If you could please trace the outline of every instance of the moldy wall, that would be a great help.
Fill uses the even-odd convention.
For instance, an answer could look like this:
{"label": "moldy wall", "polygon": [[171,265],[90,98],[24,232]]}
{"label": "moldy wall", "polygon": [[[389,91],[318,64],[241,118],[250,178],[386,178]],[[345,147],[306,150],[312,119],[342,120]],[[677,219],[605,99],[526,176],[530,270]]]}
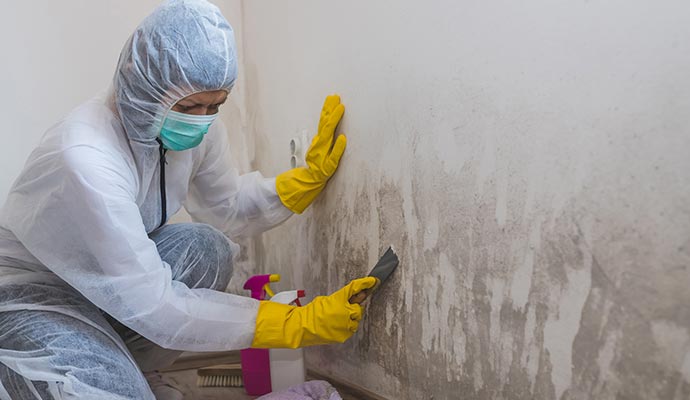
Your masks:
{"label": "moldy wall", "polygon": [[367,272],[390,243],[394,245],[402,261],[392,281],[370,302],[359,332],[347,344],[307,350],[309,365],[394,399],[690,399],[690,41],[689,6],[683,1],[648,2],[639,0],[587,1],[380,1],[254,0],[243,3],[246,128],[251,138],[250,164],[270,176],[289,168],[288,140],[304,129],[314,132],[322,100],[327,93],[338,92],[347,108],[340,130],[348,134],[348,147],[339,170],[321,197],[308,211],[254,241],[254,253],[262,271],[283,273],[281,288],[305,287],[310,295],[327,294]]}

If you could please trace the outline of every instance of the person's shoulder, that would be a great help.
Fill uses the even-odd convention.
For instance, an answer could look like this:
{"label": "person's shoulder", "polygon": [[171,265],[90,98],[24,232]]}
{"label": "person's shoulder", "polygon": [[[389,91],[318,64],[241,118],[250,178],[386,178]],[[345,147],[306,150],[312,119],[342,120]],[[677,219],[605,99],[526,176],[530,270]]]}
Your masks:
{"label": "person's shoulder", "polygon": [[101,188],[112,186],[117,186],[121,188],[125,188],[132,193],[136,192],[137,179],[131,165],[124,157],[110,149],[89,144],[76,144],[61,149],[58,153],[58,164],[64,175],[73,181],[80,182],[90,186]]}
{"label": "person's shoulder", "polygon": [[92,99],[78,106],[63,119],[49,129],[44,136],[39,147],[52,152],[60,152],[70,148],[92,148],[97,151],[125,157],[130,152],[126,135],[117,115],[103,102],[96,99]]}
{"label": "person's shoulder", "polygon": [[91,131],[89,137],[93,138],[113,136],[109,133],[115,133],[115,131],[120,131],[124,132],[119,119],[113,110],[104,102],[98,98],[94,98],[79,105],[66,116],[60,125],[64,128],[72,128],[67,130],[68,132],[72,130],[80,131],[87,130]]}
{"label": "person's shoulder", "polygon": [[45,138],[53,145],[49,145],[62,159],[64,165],[71,169],[86,171],[92,169],[122,167],[130,164],[130,151],[127,138],[119,118],[104,101],[99,98],[94,98],[79,105],[62,121],[51,129]]}

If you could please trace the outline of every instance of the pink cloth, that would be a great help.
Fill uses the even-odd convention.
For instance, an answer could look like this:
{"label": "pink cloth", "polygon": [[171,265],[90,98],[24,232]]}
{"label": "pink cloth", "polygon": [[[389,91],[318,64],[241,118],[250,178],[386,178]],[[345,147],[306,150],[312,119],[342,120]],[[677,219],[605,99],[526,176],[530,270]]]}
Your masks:
{"label": "pink cloth", "polygon": [[338,393],[328,382],[319,380],[309,381],[299,385],[290,388],[280,392],[276,392],[268,394],[255,400],[342,400],[341,396]]}

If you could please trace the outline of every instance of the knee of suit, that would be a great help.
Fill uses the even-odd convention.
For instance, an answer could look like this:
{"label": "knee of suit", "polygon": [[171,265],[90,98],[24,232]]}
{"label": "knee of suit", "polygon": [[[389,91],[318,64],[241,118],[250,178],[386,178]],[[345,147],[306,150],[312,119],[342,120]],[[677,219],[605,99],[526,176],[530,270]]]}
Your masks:
{"label": "knee of suit", "polygon": [[226,288],[231,278],[233,270],[233,259],[239,251],[239,246],[231,241],[220,231],[209,225],[197,223],[187,223],[165,226],[152,238],[157,244],[162,259],[170,264],[174,280],[184,283],[191,288],[205,288],[222,291]]}

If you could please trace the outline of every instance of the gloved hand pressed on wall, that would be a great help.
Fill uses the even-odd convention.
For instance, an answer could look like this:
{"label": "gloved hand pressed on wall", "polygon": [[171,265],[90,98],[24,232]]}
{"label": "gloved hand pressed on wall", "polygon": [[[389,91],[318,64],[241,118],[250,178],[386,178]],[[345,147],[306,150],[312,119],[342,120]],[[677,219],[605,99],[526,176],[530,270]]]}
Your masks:
{"label": "gloved hand pressed on wall", "polygon": [[255,334],[252,348],[294,348],[333,343],[343,343],[355,333],[362,317],[362,307],[358,304],[352,304],[348,301],[352,296],[366,289],[374,287],[377,283],[377,279],[373,277],[367,277],[354,280],[344,287],[329,296],[316,297],[313,301],[302,307],[293,306],[267,301],[262,301],[258,310]]}
{"label": "gloved hand pressed on wall", "polygon": [[293,212],[300,214],[309,206],[322,190],[331,176],[335,173],[342,155],[346,147],[346,137],[341,134],[334,140],[335,129],[341,119],[344,112],[344,107],[340,102],[339,95],[329,95],[325,100],[321,114],[317,133],[313,139],[306,155],[306,167],[298,167],[285,172],[276,177],[276,189],[283,204]]}

